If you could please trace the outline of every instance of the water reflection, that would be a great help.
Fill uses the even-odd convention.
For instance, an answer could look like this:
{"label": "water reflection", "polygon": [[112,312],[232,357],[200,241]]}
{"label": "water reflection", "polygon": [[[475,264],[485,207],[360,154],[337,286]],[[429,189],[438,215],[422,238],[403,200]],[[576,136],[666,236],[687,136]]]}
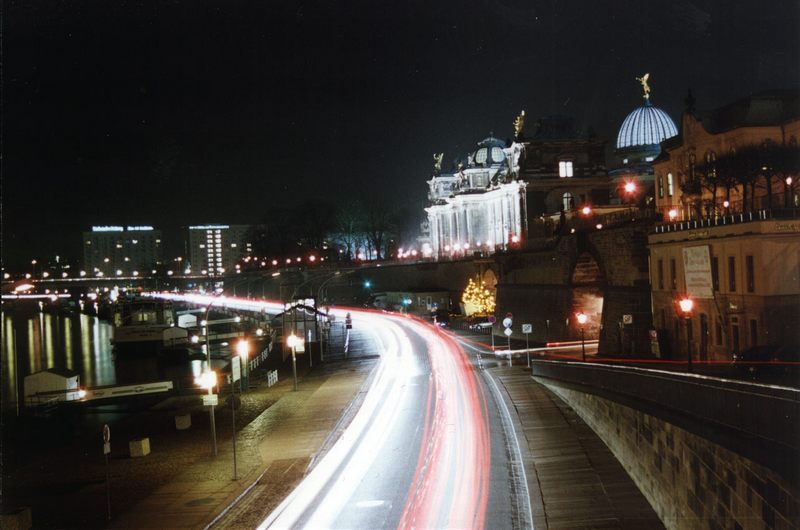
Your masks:
{"label": "water reflection", "polygon": [[13,408],[16,404],[16,393],[22,393],[24,376],[46,369],[70,370],[79,373],[82,386],[114,385],[116,381],[111,343],[112,326],[94,317],[83,315],[62,315],[46,313],[12,312],[2,311],[2,322],[4,339],[2,343],[2,365],[7,368],[2,373],[2,400],[4,408]]}
{"label": "water reflection", "polygon": [[[177,392],[194,391],[194,378],[205,370],[205,361],[199,360],[190,361],[184,356],[155,356],[151,350],[124,356],[115,356],[112,351],[113,325],[96,317],[80,314],[64,314],[17,311],[2,311],[3,338],[2,342],[2,391],[0,398],[5,409],[13,409],[16,405],[16,394],[24,394],[24,376],[46,369],[68,370],[79,374],[81,385],[88,388],[109,385],[121,385],[170,380]],[[220,370],[226,361],[217,358],[214,368]]]}

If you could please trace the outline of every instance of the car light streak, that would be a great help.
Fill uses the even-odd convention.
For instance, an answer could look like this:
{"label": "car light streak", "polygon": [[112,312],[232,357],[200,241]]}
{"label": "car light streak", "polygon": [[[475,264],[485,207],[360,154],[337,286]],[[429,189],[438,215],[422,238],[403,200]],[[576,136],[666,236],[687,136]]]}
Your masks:
{"label": "car light streak", "polygon": [[424,434],[416,472],[398,528],[482,528],[485,524],[489,487],[490,443],[485,396],[465,353],[452,338],[426,325],[415,323],[415,331],[427,340],[433,382],[429,390]]}
{"label": "car light streak", "polygon": [[[381,356],[373,382],[360,408],[341,436],[292,493],[259,525],[258,529],[307,527],[316,528],[332,528],[348,507],[377,507],[385,505],[382,500],[352,498],[377,458],[391,454],[389,440],[398,417],[424,399],[424,413],[414,408],[420,419],[424,416],[413,478],[410,484],[400,486],[408,489],[397,526],[402,529],[421,528],[484,528],[486,521],[489,493],[491,446],[486,396],[466,353],[451,336],[417,319],[374,311],[338,308],[330,312],[338,318],[350,313],[355,326],[372,334],[379,346]],[[150,296],[202,305],[276,314],[284,310],[282,303],[218,296],[148,292]],[[421,338],[427,349],[422,357],[415,351],[409,338],[412,334]],[[399,432],[409,440],[416,439],[418,424]],[[427,373],[427,388],[421,389],[416,383]]]}

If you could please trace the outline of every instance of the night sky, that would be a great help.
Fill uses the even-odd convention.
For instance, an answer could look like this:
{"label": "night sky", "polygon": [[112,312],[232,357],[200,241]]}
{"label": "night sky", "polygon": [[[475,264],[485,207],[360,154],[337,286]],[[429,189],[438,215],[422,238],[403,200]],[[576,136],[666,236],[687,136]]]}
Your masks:
{"label": "night sky", "polygon": [[650,71],[652,101],[678,121],[687,89],[692,88],[699,109],[714,108],[755,91],[798,86],[800,10],[798,2],[708,0],[634,1],[573,1],[541,0],[366,2],[257,0],[87,1],[6,0],[3,19],[3,253],[5,266],[58,254],[79,258],[81,232],[93,224],[151,224],[177,236],[182,225],[207,222],[256,223],[269,207],[312,198],[387,201],[422,208],[434,152],[445,151],[445,165],[492,131],[500,138],[511,137],[513,118],[525,108],[530,132],[536,117],[555,113],[572,115],[581,130],[590,126],[611,144],[624,117],[641,102],[641,89],[634,78]]}

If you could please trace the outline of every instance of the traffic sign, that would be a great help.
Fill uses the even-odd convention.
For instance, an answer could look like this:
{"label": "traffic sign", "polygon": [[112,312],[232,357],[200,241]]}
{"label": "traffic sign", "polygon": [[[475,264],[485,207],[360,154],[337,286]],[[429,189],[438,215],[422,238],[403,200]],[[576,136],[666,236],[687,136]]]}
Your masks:
{"label": "traffic sign", "polygon": [[237,381],[241,379],[241,371],[240,356],[233,356],[231,360],[232,374],[232,380],[233,382]]}
{"label": "traffic sign", "polygon": [[512,334],[513,333],[510,327],[508,327],[504,330],[504,334],[508,337],[510,337]]}
{"label": "traffic sign", "polygon": [[522,327],[522,333],[527,334],[533,333],[532,332],[532,324],[528,324],[530,323],[526,324],[523,324]]}
{"label": "traffic sign", "polygon": [[111,452],[111,447],[109,442],[105,442],[103,445],[103,454],[106,455],[110,454]]}
{"label": "traffic sign", "polygon": [[633,315],[631,314],[624,314],[622,318],[622,323],[628,325],[633,323]]}
{"label": "traffic sign", "polygon": [[103,439],[104,443],[109,443],[110,441],[110,429],[108,425],[109,424],[104,424],[103,429]]}
{"label": "traffic sign", "polygon": [[502,323],[505,328],[509,328],[512,326],[513,322],[512,318],[511,318],[507,316],[502,322]]}
{"label": "traffic sign", "polygon": [[493,315],[492,315],[488,317],[488,321],[493,324],[496,322],[496,317]]}
{"label": "traffic sign", "polygon": [[203,405],[206,406],[214,406],[218,405],[218,395],[216,394],[206,394],[202,396],[203,400]]}

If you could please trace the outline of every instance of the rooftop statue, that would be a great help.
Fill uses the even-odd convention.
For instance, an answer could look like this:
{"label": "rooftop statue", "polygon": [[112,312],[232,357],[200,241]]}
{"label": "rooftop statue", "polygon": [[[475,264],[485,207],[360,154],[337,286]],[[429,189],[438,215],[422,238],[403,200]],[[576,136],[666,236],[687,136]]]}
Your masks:
{"label": "rooftop statue", "polygon": [[640,82],[642,86],[644,92],[644,96],[643,96],[645,100],[649,100],[650,92],[651,91],[648,82],[649,77],[649,73],[645,73],[641,78],[636,77],[636,80]]}
{"label": "rooftop statue", "polygon": [[443,153],[439,153],[441,154],[434,154],[433,157],[435,163],[434,168],[437,173],[441,172],[441,168],[443,157]]}
{"label": "rooftop statue", "polygon": [[520,138],[524,126],[525,116],[525,112],[526,111],[522,110],[519,116],[515,118],[514,124],[515,138]]}

